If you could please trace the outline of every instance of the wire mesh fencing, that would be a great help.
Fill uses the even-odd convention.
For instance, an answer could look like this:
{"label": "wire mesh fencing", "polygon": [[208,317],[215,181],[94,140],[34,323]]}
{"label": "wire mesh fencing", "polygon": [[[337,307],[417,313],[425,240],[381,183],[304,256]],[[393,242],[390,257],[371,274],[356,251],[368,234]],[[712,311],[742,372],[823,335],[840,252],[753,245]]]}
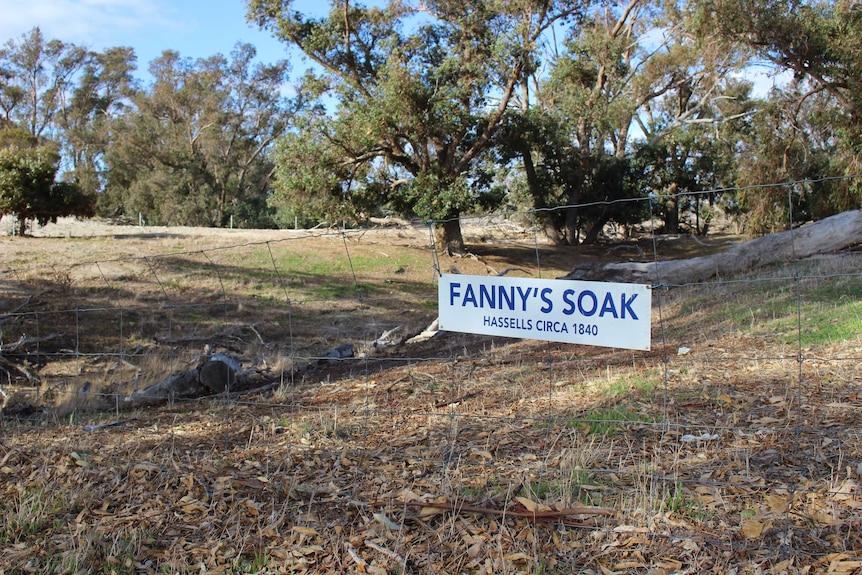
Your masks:
{"label": "wire mesh fencing", "polygon": [[[680,283],[669,277],[652,280],[652,348],[638,351],[434,330],[439,276],[447,273],[555,279],[583,262],[657,262],[725,251],[724,236],[663,235],[652,220],[639,236],[625,234],[594,247],[560,247],[547,242],[541,220],[559,214],[536,211],[461,218],[469,253],[457,257],[436,250],[435,221],[374,231],[347,229],[272,232],[264,239],[212,242],[160,233],[177,247],[149,253],[146,236],[76,239],[70,262],[3,262],[0,371],[7,394],[31,410],[6,411],[6,418],[40,418],[93,429],[161,411],[214,413],[224,431],[209,437],[209,449],[244,450],[263,460],[261,478],[277,473],[289,486],[278,504],[315,507],[314,516],[343,513],[350,533],[399,531],[386,550],[400,567],[435,564],[431,533],[447,554],[447,570],[502,572],[545,563],[561,570],[587,564],[597,571],[718,572],[735,565],[847,567],[861,548],[858,482],[862,469],[862,253],[856,249],[780,261]],[[196,374],[216,353],[235,358],[239,366],[222,390],[176,387],[178,375]],[[139,254],[87,260],[88,242],[132,242]],[[406,536],[406,524],[428,527],[424,536]],[[160,384],[168,391],[160,395],[145,394]],[[798,229],[790,215],[784,227]],[[485,519],[463,521],[471,513]]]}

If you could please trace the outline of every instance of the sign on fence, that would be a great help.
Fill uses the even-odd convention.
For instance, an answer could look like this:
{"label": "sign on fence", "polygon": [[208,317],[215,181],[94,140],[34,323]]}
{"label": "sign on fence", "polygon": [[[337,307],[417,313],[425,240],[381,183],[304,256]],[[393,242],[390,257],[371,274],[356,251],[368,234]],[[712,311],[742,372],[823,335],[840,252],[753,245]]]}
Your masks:
{"label": "sign on fence", "polygon": [[452,331],[640,350],[650,350],[651,304],[651,291],[647,285],[566,280],[552,280],[447,274],[440,278],[438,296],[440,329]]}

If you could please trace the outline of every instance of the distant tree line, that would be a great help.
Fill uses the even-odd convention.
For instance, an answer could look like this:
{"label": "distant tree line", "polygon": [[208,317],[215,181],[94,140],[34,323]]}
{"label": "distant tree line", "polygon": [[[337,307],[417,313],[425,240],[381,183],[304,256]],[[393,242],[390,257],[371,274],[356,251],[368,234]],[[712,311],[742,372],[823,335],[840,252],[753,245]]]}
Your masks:
{"label": "distant tree line", "polygon": [[[149,64],[150,81],[137,78],[135,51],[124,46],[95,52],[57,40],[46,40],[38,28],[0,47],[0,212],[43,222],[71,214],[137,218],[143,212],[151,224],[256,227],[284,227],[342,221],[360,224],[372,215],[394,214],[440,221],[438,241],[448,251],[464,250],[458,216],[487,210],[535,209],[547,236],[562,245],[597,242],[608,223],[627,229],[649,217],[660,218],[664,231],[705,234],[718,210],[736,216],[752,235],[786,226],[789,205],[796,221],[820,218],[862,205],[860,166],[862,151],[862,10],[855,1],[719,0],[601,2],[549,0],[391,0],[368,6],[349,0],[333,1],[328,17],[304,15],[286,0],[249,0],[248,19],[283,41],[310,68],[291,81],[287,61],[260,64],[254,46],[238,43],[229,55],[192,60],[170,50]],[[745,72],[755,66],[785,79],[780,86],[757,98]],[[772,183],[805,181],[791,189]]]}

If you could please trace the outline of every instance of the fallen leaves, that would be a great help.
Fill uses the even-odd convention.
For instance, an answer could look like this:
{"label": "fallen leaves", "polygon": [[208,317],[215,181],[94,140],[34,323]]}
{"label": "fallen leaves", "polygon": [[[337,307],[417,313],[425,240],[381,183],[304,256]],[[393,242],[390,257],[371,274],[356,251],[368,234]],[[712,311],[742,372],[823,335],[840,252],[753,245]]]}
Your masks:
{"label": "fallen leaves", "polygon": [[742,522],[741,531],[744,537],[748,539],[760,539],[765,530],[769,528],[771,522],[765,522],[758,519],[747,519]]}
{"label": "fallen leaves", "polygon": [[[614,434],[590,434],[566,421],[573,409],[548,425],[548,410],[580,405],[583,392],[571,385],[553,385],[554,403],[542,393],[527,393],[523,378],[492,386],[487,375],[501,371],[498,362],[470,366],[473,390],[465,383],[449,393],[429,389],[411,394],[407,388],[418,382],[445,382],[448,366],[427,366],[429,374],[418,377],[402,374],[368,387],[355,382],[298,390],[290,407],[277,404],[195,406],[136,415],[134,426],[112,426],[97,433],[73,426],[22,427],[4,435],[0,463],[0,564],[19,570],[45,568],[47,556],[70,562],[86,557],[107,571],[210,573],[521,573],[550,572],[637,573],[727,572],[729,566],[759,566],[763,573],[854,573],[860,559],[862,518],[858,471],[848,463],[862,455],[862,442],[836,432],[855,411],[820,404],[816,413],[805,395],[798,411],[795,396],[765,386],[753,392],[749,383],[701,390],[674,415],[679,423],[666,427],[638,421],[623,422]],[[655,411],[652,395],[616,398],[638,412]],[[788,423],[801,415],[825,427],[795,436]],[[347,407],[337,413],[315,407],[316,392]],[[493,401],[482,416],[471,417],[482,401]],[[787,548],[800,552],[791,560],[778,552]],[[386,404],[392,411],[366,408]]]}
{"label": "fallen leaves", "polygon": [[772,513],[780,515],[785,513],[789,510],[790,502],[788,495],[778,494],[768,494],[764,496],[764,502]]}

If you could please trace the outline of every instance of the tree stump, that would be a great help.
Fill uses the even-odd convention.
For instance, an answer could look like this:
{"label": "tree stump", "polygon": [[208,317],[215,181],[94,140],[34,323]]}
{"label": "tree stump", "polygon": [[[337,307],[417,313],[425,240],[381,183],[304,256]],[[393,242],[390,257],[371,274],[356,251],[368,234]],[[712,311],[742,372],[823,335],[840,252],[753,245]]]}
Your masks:
{"label": "tree stump", "polygon": [[233,388],[236,381],[237,375],[241,370],[240,362],[235,358],[226,354],[218,353],[210,357],[208,361],[201,366],[199,372],[199,380],[211,393],[219,393],[228,392]]}

